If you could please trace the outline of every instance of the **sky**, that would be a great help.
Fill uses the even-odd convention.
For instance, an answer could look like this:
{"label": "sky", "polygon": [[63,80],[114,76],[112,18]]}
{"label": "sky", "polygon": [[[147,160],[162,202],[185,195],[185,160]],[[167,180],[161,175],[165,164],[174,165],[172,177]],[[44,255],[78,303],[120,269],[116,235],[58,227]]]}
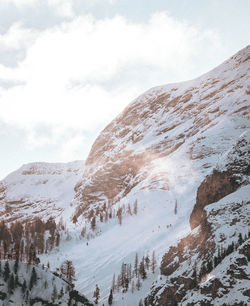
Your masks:
{"label": "sky", "polygon": [[218,65],[235,53],[249,44],[250,15],[250,0],[244,0],[107,0],[0,0],[0,179],[26,163],[39,161],[52,162],[64,162],[86,159],[94,141],[103,128],[135,98],[151,87],[164,84],[183,81],[197,77]]}

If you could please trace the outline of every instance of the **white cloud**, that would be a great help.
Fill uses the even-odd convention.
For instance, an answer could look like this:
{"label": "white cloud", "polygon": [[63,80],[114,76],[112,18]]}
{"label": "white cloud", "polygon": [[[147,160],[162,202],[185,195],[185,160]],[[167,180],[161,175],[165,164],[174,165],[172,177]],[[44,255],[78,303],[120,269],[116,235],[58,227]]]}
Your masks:
{"label": "white cloud", "polygon": [[75,153],[83,144],[85,139],[86,138],[81,135],[77,135],[72,138],[70,138],[67,142],[63,144],[62,149],[62,154],[61,158],[64,160],[73,160],[75,155]]}
{"label": "white cloud", "polygon": [[22,24],[18,23],[16,23],[11,26],[7,32],[7,33],[0,35],[0,51],[6,50],[25,49],[29,47],[32,43],[33,42],[36,35],[35,31],[30,29],[26,29],[22,27]]}
{"label": "white cloud", "polygon": [[48,0],[48,4],[49,8],[51,8],[59,15],[65,17],[74,17],[74,13],[72,5],[73,5],[73,0]]}
{"label": "white cloud", "polygon": [[1,3],[0,4],[13,4],[20,8],[20,7],[32,5],[36,4],[39,0],[1,0]]}
{"label": "white cloud", "polygon": [[[5,123],[19,128],[26,129],[32,141],[35,128],[43,126],[50,127],[53,135],[33,141],[34,146],[46,142],[70,129],[89,132],[106,123],[146,87],[154,84],[143,83],[145,69],[150,70],[149,77],[156,74],[159,79],[168,81],[168,74],[180,78],[190,77],[192,70],[190,63],[194,63],[197,57],[204,57],[212,51],[218,51],[218,38],[214,32],[200,32],[190,25],[175,20],[164,13],[157,13],[146,23],[133,23],[120,16],[111,19],[97,20],[90,15],[76,18],[53,28],[39,32],[30,32],[19,25],[13,27],[4,37],[0,38],[0,46],[11,49],[21,46],[27,50],[26,58],[15,68],[7,68],[0,65],[0,78],[22,81],[26,84],[7,89],[0,89],[1,103],[0,119]],[[123,72],[133,70],[138,70],[132,82],[123,79]],[[59,1],[50,1],[56,5]],[[115,82],[116,86],[107,86]]]}

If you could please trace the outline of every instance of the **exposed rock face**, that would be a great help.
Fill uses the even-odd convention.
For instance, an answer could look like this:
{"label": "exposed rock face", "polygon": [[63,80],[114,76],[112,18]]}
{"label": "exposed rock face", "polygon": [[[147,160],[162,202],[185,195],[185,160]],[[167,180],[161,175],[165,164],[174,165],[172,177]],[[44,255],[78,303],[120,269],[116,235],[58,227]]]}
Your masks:
{"label": "exposed rock face", "polygon": [[198,226],[201,222],[206,216],[205,215],[204,207],[212,203],[216,202],[225,196],[231,193],[236,190],[239,184],[231,179],[230,174],[226,172],[222,172],[214,171],[211,175],[206,178],[202,183],[198,189],[196,203],[190,217],[190,222],[191,230]]}
{"label": "exposed rock face", "polygon": [[227,153],[226,160],[223,167],[219,164],[215,170],[213,171],[211,175],[206,177],[199,187],[197,192],[196,203],[190,217],[190,225],[192,230],[197,227],[206,216],[205,215],[204,207],[212,203],[216,202],[227,195],[235,191],[236,189],[247,181],[246,177],[250,174],[250,167],[249,163],[250,157],[250,143],[248,134],[244,134],[237,142],[235,146]]}
{"label": "exposed rock face", "polygon": [[[245,130],[246,126],[242,124],[245,119],[249,118],[250,108],[248,93],[249,61],[250,45],[217,68],[195,80],[178,84],[172,84],[151,89],[131,103],[124,111],[105,128],[96,140],[87,159],[82,182],[77,188],[76,201],[78,208],[74,216],[78,217],[86,212],[90,206],[101,205],[106,202],[115,203],[125,196],[137,185],[137,188],[158,189],[162,188],[166,190],[173,189],[176,182],[171,182],[169,174],[161,169],[155,170],[155,162],[159,161],[163,164],[167,164],[168,160],[176,156],[181,156],[175,164],[177,176],[189,177],[191,171],[198,173],[203,178],[214,163],[214,158],[229,149],[235,139]],[[187,163],[191,164],[192,169],[185,171]],[[230,130],[234,130],[234,136],[228,134]],[[224,178],[227,187],[229,187],[226,176]]]}
{"label": "exposed rock face", "polygon": [[248,288],[250,284],[250,234],[249,230],[250,222],[249,216],[250,212],[249,156],[250,144],[248,134],[243,134],[236,145],[223,157],[213,173],[203,181],[198,189],[196,204],[190,219],[191,227],[199,226],[186,237],[181,240],[176,247],[171,247],[167,253],[163,256],[161,266],[161,274],[167,276],[167,282],[159,286],[155,283],[147,299],[148,305],[186,305],[190,306],[199,305],[248,305],[250,301]]}

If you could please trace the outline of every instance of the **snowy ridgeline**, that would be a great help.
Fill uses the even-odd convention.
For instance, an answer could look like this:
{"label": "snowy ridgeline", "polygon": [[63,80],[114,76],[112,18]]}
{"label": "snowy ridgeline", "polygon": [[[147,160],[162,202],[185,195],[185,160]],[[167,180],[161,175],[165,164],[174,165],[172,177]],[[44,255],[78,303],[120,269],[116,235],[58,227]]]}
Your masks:
{"label": "snowy ridgeline", "polygon": [[17,306],[26,305],[34,305],[38,306],[43,305],[49,305],[53,306],[60,305],[80,305],[90,306],[92,305],[86,298],[73,289],[72,285],[67,281],[58,276],[42,266],[33,265],[16,261],[0,261],[0,305],[5,306],[13,305]]}

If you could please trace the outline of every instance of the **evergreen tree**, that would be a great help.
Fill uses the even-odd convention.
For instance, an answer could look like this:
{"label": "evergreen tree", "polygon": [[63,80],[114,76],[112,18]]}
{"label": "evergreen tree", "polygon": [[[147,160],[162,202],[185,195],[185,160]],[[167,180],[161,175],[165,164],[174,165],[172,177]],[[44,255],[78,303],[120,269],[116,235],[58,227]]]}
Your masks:
{"label": "evergreen tree", "polygon": [[137,215],[138,209],[138,204],[137,199],[134,204],[133,214],[134,213],[136,215]]}
{"label": "evergreen tree", "polygon": [[122,225],[122,208],[120,207],[117,212],[117,216],[119,221],[119,224]]}
{"label": "evergreen tree", "polygon": [[155,273],[156,264],[157,264],[155,256],[155,251],[153,251],[152,255],[151,266],[152,272]]}
{"label": "evergreen tree", "polygon": [[11,273],[8,284],[8,290],[10,294],[12,294],[15,287],[15,282],[13,273]]}
{"label": "evergreen tree", "polygon": [[143,280],[147,278],[147,274],[145,268],[144,259],[144,255],[140,263],[139,270],[140,275]]}
{"label": "evergreen tree", "polygon": [[62,286],[60,291],[59,298],[61,299],[63,297],[64,293],[63,287]]}
{"label": "evergreen tree", "polygon": [[113,299],[113,292],[111,288],[108,300],[108,304],[111,305],[112,305]]}
{"label": "evergreen tree", "polygon": [[56,245],[58,248],[60,241],[60,235],[58,231],[56,234]]}
{"label": "evergreen tree", "polygon": [[14,273],[17,274],[18,268],[18,261],[16,258],[14,265]]}
{"label": "evergreen tree", "polygon": [[55,301],[58,297],[57,288],[55,284],[53,287],[52,298],[53,304]]}
{"label": "evergreen tree", "polygon": [[10,272],[9,263],[7,260],[5,263],[3,275],[5,283],[9,278]]}
{"label": "evergreen tree", "polygon": [[213,270],[213,265],[211,260],[209,260],[207,264],[206,270],[208,274],[209,273]]}
{"label": "evergreen tree", "polygon": [[141,299],[140,300],[138,306],[143,306],[143,303]]}
{"label": "evergreen tree", "polygon": [[91,229],[94,231],[96,227],[96,218],[94,215],[91,221]]}
{"label": "evergreen tree", "polygon": [[18,274],[16,274],[15,277],[15,286],[16,288],[19,284],[19,281]]}
{"label": "evergreen tree", "polygon": [[238,243],[240,246],[243,242],[242,234],[240,233],[239,232],[238,239]]}
{"label": "evergreen tree", "polygon": [[148,254],[145,258],[145,265],[147,270],[149,270],[150,262],[150,261]]}
{"label": "evergreen tree", "polygon": [[195,265],[192,275],[192,276],[194,280],[195,286],[197,285],[197,270],[196,265]]}
{"label": "evergreen tree", "polygon": [[134,293],[135,287],[134,280],[132,280],[131,288],[131,292]]}
{"label": "evergreen tree", "polygon": [[95,304],[99,304],[98,303],[100,296],[100,290],[97,284],[96,283],[96,288],[94,292],[93,296],[95,299],[94,303],[95,301]]}
{"label": "evergreen tree", "polygon": [[62,275],[72,284],[75,279],[75,269],[73,265],[72,261],[68,260],[65,260],[62,264],[60,268]]}
{"label": "evergreen tree", "polygon": [[136,253],[135,258],[134,269],[134,273],[137,278],[138,274],[138,253]]}
{"label": "evergreen tree", "polygon": [[130,208],[130,204],[129,202],[127,211],[129,215],[132,215],[131,206]]}
{"label": "evergreen tree", "polygon": [[25,278],[22,285],[22,291],[24,294],[27,288],[27,284]]}
{"label": "evergreen tree", "polygon": [[115,290],[115,274],[113,275],[112,286],[112,292],[116,291]]}
{"label": "evergreen tree", "polygon": [[175,202],[174,214],[176,215],[177,213],[177,199]]}
{"label": "evergreen tree", "polygon": [[30,280],[29,289],[31,290],[36,283],[37,281],[37,274],[35,268],[33,267]]}
{"label": "evergreen tree", "polygon": [[141,284],[140,275],[138,272],[138,275],[136,283],[136,289],[139,291],[141,287]]}

